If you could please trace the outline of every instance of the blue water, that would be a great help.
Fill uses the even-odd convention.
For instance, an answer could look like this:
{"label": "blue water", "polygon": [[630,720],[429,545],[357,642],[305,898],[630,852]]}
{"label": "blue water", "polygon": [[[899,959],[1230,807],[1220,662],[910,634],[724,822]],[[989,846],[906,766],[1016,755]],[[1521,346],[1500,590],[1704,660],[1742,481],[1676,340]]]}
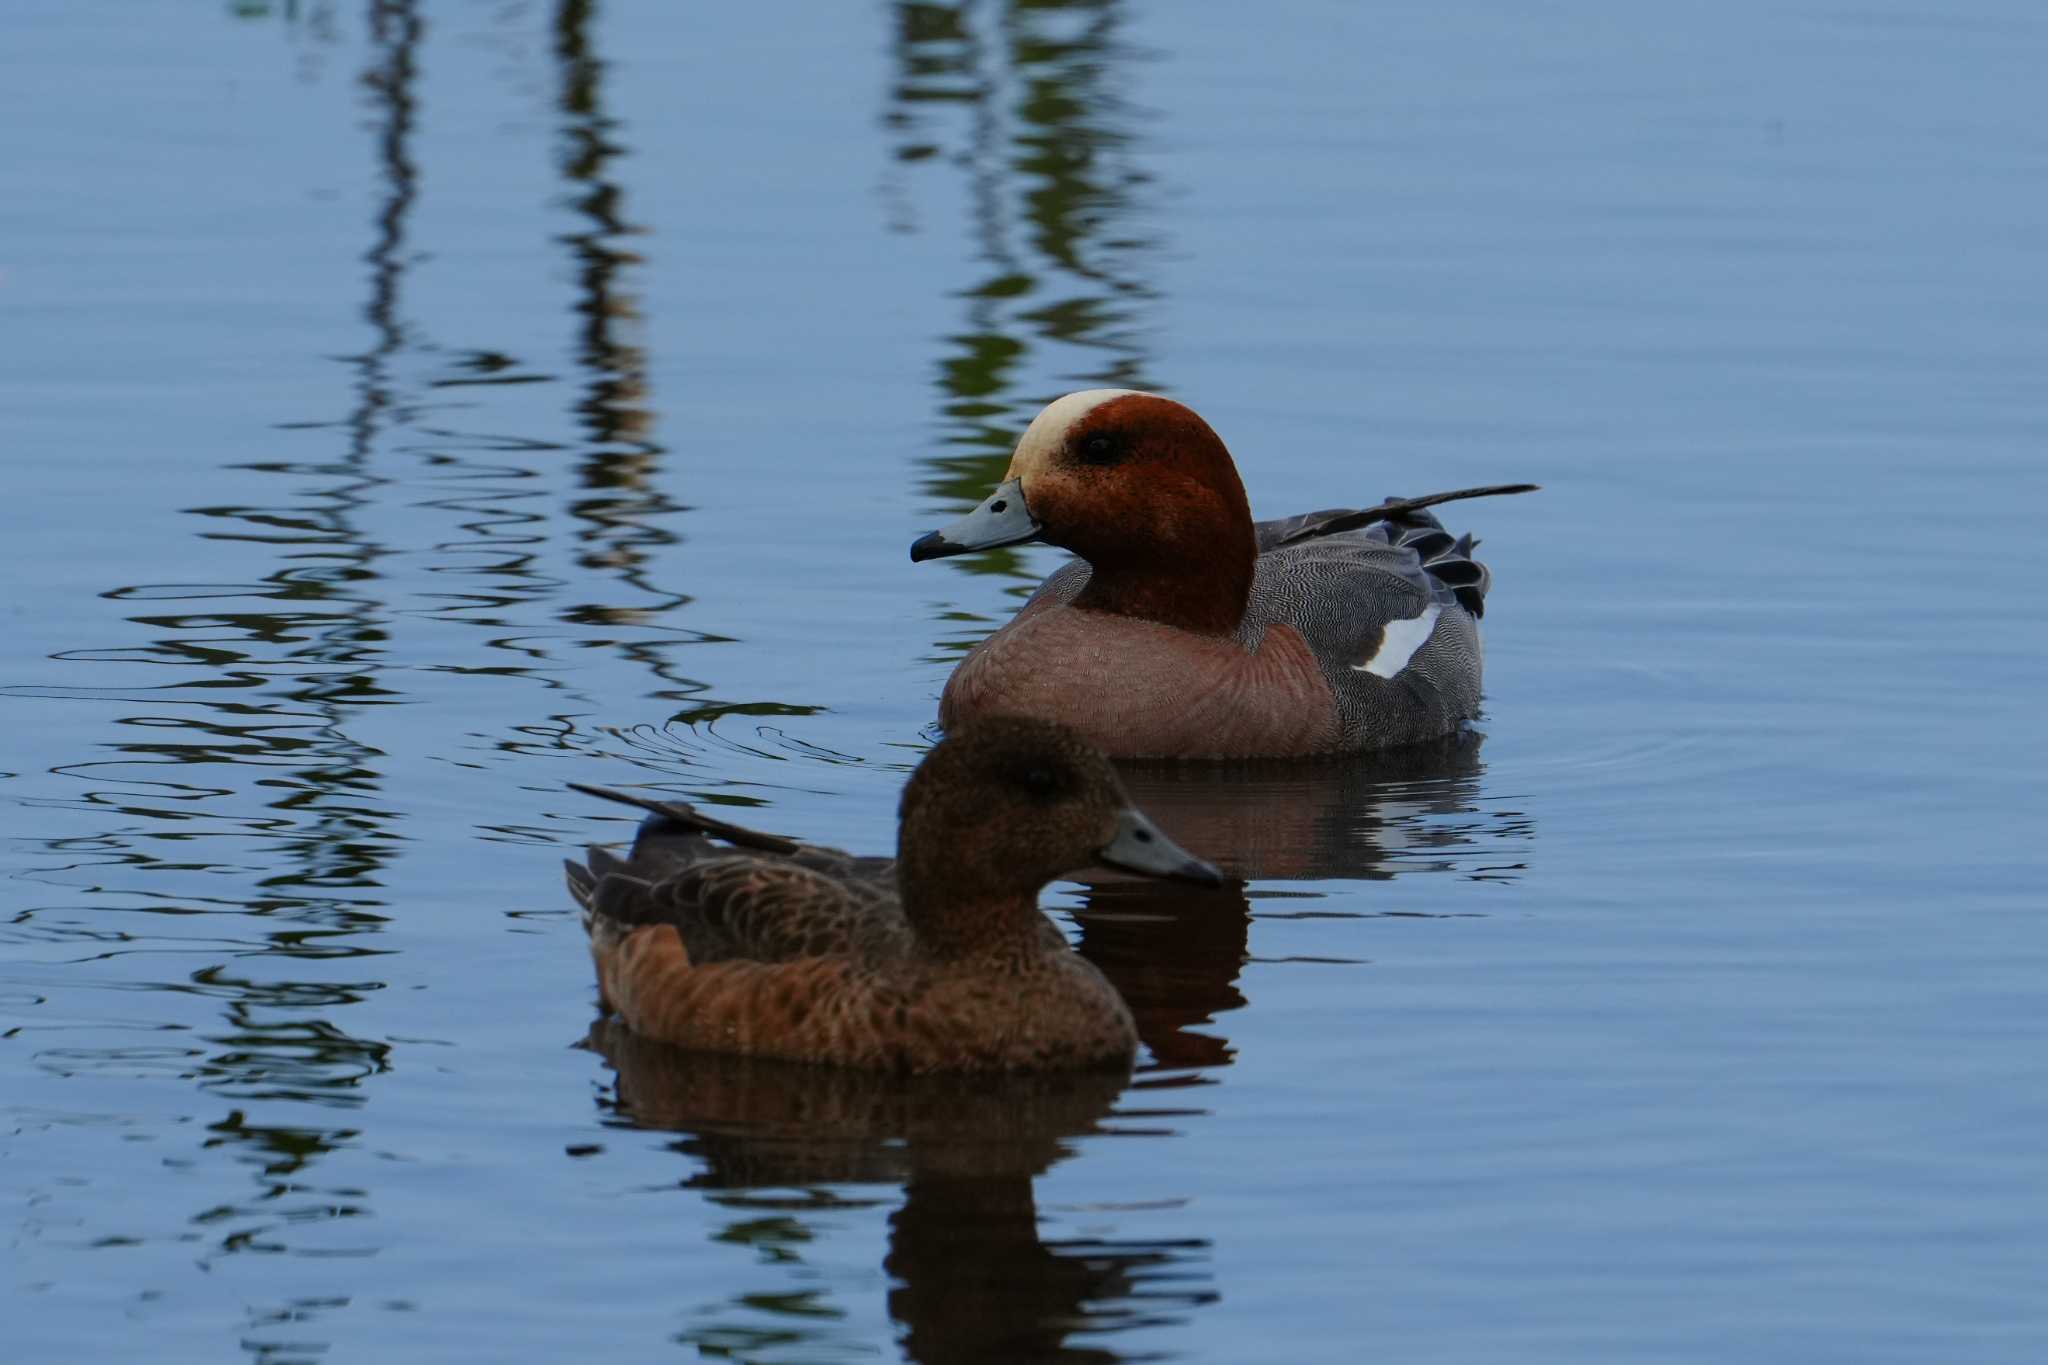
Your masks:
{"label": "blue water", "polygon": [[[2034,1363],[2048,1356],[2048,922],[2043,911],[2040,536],[2048,505],[2048,15],[2027,4],[1241,6],[1219,3],[731,6],[26,0],[0,43],[0,601],[10,646],[0,658],[0,1162],[4,1360],[1058,1359]],[[1101,382],[1157,388],[1190,402],[1230,441],[1261,514],[1526,478],[1544,493],[1452,509],[1493,565],[1484,737],[1449,752],[1360,765],[1131,771],[1130,785],[1186,843],[1251,877],[1243,894],[1060,886],[1046,904],[1133,1001],[1147,1043],[1133,1081],[899,1086],[668,1055],[603,1031],[559,858],[630,828],[563,783],[656,784],[784,832],[881,851],[951,662],[1060,559],[1043,547],[913,567],[908,542],[985,493],[1017,432],[1046,398]]]}

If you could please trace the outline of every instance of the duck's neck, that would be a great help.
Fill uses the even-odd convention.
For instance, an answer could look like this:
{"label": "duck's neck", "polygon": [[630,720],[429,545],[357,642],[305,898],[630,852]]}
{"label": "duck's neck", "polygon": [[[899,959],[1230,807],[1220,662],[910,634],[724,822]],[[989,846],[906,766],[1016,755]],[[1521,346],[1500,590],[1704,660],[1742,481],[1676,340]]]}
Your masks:
{"label": "duck's neck", "polygon": [[1038,907],[1036,890],[990,890],[993,880],[972,875],[980,870],[954,859],[920,859],[913,850],[898,849],[897,884],[902,906],[920,944],[935,957],[951,960],[990,954],[1009,956],[1036,945],[1043,917]]}
{"label": "duck's neck", "polygon": [[1072,603],[1077,607],[1131,617],[1200,634],[1228,636],[1237,630],[1249,601],[1257,555],[1256,537],[1247,514],[1222,529],[1212,528],[1202,536],[1135,547],[1105,546],[1093,554],[1083,553],[1091,568],[1089,583]]}

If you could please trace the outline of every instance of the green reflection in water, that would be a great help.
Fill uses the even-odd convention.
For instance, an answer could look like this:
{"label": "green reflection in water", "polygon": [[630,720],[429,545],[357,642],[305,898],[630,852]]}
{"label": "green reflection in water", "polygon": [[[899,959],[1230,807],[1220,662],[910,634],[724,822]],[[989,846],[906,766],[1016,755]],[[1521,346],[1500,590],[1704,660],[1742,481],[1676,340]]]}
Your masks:
{"label": "green reflection in water", "polygon": [[[1146,273],[1159,239],[1146,221],[1148,176],[1137,163],[1139,113],[1120,97],[1129,66],[1143,55],[1120,39],[1124,7],[1114,0],[1045,0],[1001,5],[904,3],[894,7],[895,76],[884,121],[898,168],[898,205],[908,204],[910,180],[957,168],[964,178],[973,230],[970,252],[981,279],[959,292],[964,318],[936,361],[942,452],[930,458],[927,486],[936,499],[955,504],[975,503],[998,480],[1020,429],[1046,400],[1071,389],[1100,386],[1158,389],[1144,350],[1145,309],[1157,294]],[[997,551],[953,561],[969,572],[1018,573],[1015,553]],[[916,231],[915,214],[899,205],[893,225]]]}
{"label": "green reflection in water", "polygon": [[[426,182],[418,145],[430,28],[418,0],[370,0],[354,11],[367,56],[356,78],[377,183],[362,260],[367,344],[342,360],[350,389],[343,414],[285,425],[280,442],[318,443],[314,454],[241,463],[251,496],[183,508],[202,546],[247,565],[244,582],[124,584],[100,594],[129,614],[138,643],[57,653],[58,665],[131,669],[128,685],[12,689],[115,707],[111,743],[52,772],[83,784],[78,803],[99,817],[91,834],[48,841],[51,882],[81,882],[72,904],[42,905],[24,915],[22,937],[91,955],[68,964],[62,990],[146,992],[155,1004],[145,1025],[97,1013],[33,1056],[42,1072],[170,1084],[233,1107],[204,1125],[199,1147],[245,1171],[254,1189],[222,1197],[217,1182],[172,1239],[199,1247],[205,1260],[249,1254],[352,1256],[373,1251],[312,1229],[372,1214],[370,1192],[321,1181],[322,1160],[357,1144],[372,1091],[402,1050],[351,1020],[352,1007],[387,987],[367,966],[383,956],[411,800],[393,798],[392,760],[364,737],[380,709],[420,701],[425,675],[446,671],[561,693],[564,654],[596,648],[645,669],[653,691],[688,699],[707,689],[677,669],[674,647],[715,638],[670,622],[691,599],[654,581],[653,564],[684,508],[664,494],[630,274],[638,261],[614,162],[591,4],[563,1],[550,16],[559,175],[571,221],[559,238],[575,283],[572,385],[563,404],[575,441],[452,429],[450,414],[490,410],[490,399],[562,382],[504,348],[450,352],[408,307],[407,284],[422,260],[414,223]],[[251,1307],[241,1348],[258,1359],[310,1358],[327,1349],[319,1323],[349,1300],[319,1296]],[[507,734],[473,733],[465,760],[480,766],[532,750],[589,750],[582,709],[566,696],[553,715],[518,710]],[[342,44],[334,5],[278,7],[301,55]],[[549,570],[542,551],[549,539],[574,542],[574,578]],[[371,530],[427,520],[427,544],[391,544]],[[204,965],[166,977],[159,964],[196,956]],[[566,488],[558,509],[539,500],[542,487]],[[532,22],[506,9],[494,23]]]}

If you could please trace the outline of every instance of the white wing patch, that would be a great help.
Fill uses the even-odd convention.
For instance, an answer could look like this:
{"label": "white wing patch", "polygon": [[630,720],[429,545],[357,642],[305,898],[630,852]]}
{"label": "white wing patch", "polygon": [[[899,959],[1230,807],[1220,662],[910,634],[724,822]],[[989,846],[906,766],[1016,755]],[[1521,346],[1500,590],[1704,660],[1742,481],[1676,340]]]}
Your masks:
{"label": "white wing patch", "polygon": [[1388,622],[1384,629],[1382,642],[1372,657],[1363,663],[1352,665],[1352,669],[1391,679],[1406,666],[1413,656],[1428,640],[1442,612],[1441,605],[1432,604],[1418,617]]}

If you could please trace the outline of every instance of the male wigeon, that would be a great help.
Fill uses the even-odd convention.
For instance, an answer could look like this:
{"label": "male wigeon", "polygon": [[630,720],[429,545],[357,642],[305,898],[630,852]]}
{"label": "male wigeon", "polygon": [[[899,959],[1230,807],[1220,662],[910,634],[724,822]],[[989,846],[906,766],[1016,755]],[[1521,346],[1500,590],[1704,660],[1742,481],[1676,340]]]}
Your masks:
{"label": "male wigeon", "polygon": [[915,1072],[1043,1070],[1129,1064],[1137,1038],[1131,1015],[1116,991],[1037,909],[1037,893],[1052,878],[1095,861],[1150,875],[1218,884],[1219,873],[1181,850],[1130,804],[1106,758],[1069,730],[1039,720],[994,716],[965,727],[929,752],[903,790],[897,859],[862,858],[729,825],[685,805],[588,787],[577,789],[649,810],[626,859],[591,849],[587,865],[567,862],[568,886],[584,912],[603,1005],[639,1034],[688,1048]]}
{"label": "male wigeon", "polygon": [[1475,715],[1480,700],[1482,648],[1477,623],[1491,579],[1467,536],[1455,539],[1424,507],[1462,497],[1529,491],[1534,485],[1503,485],[1253,523],[1241,480],[1223,442],[1193,409],[1155,394],[1105,389],[1068,394],[1047,406],[1024,431],[1002,484],[976,509],[911,546],[913,561],[1041,539],[1080,556],[1048,578],[1011,621],[976,646],[954,670],[943,691],[939,719],[949,729],[990,713],[1025,713],[1070,724],[1113,756],[1201,758],[1308,755],[1385,748],[1444,736]]}

